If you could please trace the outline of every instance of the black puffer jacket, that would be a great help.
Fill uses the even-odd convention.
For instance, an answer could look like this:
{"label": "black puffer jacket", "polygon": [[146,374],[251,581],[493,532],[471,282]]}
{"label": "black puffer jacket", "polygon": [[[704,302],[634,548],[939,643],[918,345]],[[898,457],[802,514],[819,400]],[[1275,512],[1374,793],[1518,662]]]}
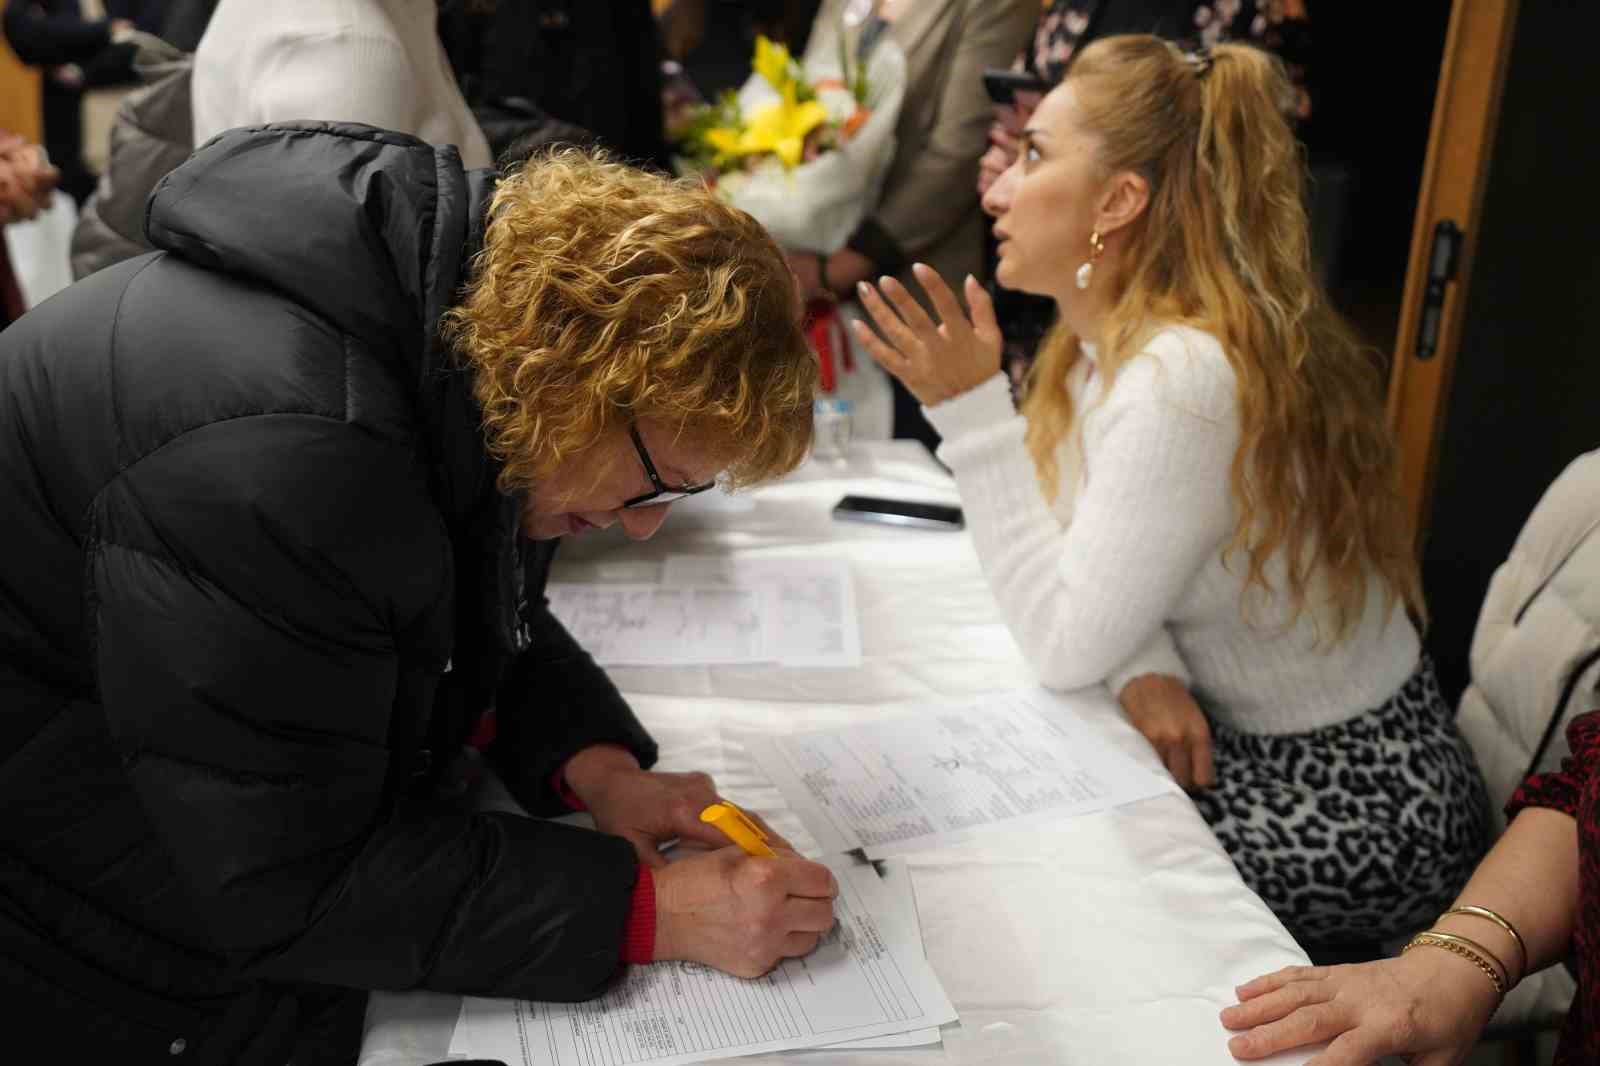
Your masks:
{"label": "black puffer jacket", "polygon": [[160,251],[113,266],[58,295],[0,335],[0,848],[0,1000],[64,1058],[124,1062],[284,1062],[304,984],[576,999],[596,994],[614,973],[637,862],[624,841],[539,820],[465,814],[420,796],[434,752],[452,752],[480,708],[496,704],[501,729],[491,756],[526,805],[554,810],[549,778],[570,753],[597,741],[624,743],[648,763],[655,749],[609,681],[542,606],[548,550],[516,537],[517,502],[497,493],[464,373],[450,368],[434,330],[479,239],[491,175],[463,172],[455,151],[363,127],[318,124],[226,132],[165,178],[150,201],[147,232]]}

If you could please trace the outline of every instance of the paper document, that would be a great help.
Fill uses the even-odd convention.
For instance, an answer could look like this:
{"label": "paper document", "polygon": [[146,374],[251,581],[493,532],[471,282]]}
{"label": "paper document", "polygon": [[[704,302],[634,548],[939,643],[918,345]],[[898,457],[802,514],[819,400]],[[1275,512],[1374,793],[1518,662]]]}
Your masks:
{"label": "paper document", "polygon": [[599,663],[614,665],[676,665],[759,662],[767,660],[760,594],[752,590],[726,587],[668,587],[640,584],[594,584],[550,583],[546,590],[552,612]]}
{"label": "paper document", "polygon": [[759,593],[769,656],[783,665],[794,667],[855,667],[861,664],[861,642],[853,581],[848,562],[838,559],[737,559],[720,556],[668,555],[662,570],[663,586],[722,586],[752,590]]}
{"label": "paper document", "polygon": [[[908,923],[906,936],[926,958],[921,935],[921,929],[910,872],[904,860],[897,858],[878,860],[874,865],[882,885],[887,888],[893,899],[893,913],[895,920]],[[941,1042],[940,1031],[936,1026],[883,1036],[858,1039],[826,1046],[831,1050],[901,1048],[937,1044]]]}
{"label": "paper document", "polygon": [[1085,814],[1171,792],[1174,786],[1109,746],[1074,718],[1063,698],[1042,689],[1000,694],[934,706],[879,721],[792,736],[747,738],[747,748],[826,853],[862,848],[868,855],[886,855],[971,839],[975,830]]}
{"label": "paper document", "polygon": [[957,1016],[922,954],[914,926],[871,866],[840,855],[827,860],[839,883],[835,927],[811,955],[786,961],[765,977],[744,981],[695,963],[665,962],[629,967],[620,981],[599,999],[575,1005],[466,998],[449,1053],[501,1060],[513,1066],[672,1066],[768,1051],[812,1047],[935,1027]]}

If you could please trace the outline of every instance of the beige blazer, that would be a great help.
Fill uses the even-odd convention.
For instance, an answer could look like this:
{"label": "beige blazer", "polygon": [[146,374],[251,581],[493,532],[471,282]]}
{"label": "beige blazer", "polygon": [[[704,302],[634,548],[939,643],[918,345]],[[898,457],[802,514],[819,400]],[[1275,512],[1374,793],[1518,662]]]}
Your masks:
{"label": "beige blazer", "polygon": [[[901,12],[887,30],[907,56],[907,87],[896,129],[896,147],[880,202],[872,218],[906,255],[905,267],[918,260],[933,266],[959,292],[962,277],[981,270],[985,220],[976,190],[978,163],[985,150],[993,112],[981,80],[984,67],[1009,67],[1031,35],[1039,9],[1038,0],[901,0]],[[846,0],[823,0],[813,25],[813,34],[835,39]],[[908,269],[901,272],[902,281],[910,278]]]}

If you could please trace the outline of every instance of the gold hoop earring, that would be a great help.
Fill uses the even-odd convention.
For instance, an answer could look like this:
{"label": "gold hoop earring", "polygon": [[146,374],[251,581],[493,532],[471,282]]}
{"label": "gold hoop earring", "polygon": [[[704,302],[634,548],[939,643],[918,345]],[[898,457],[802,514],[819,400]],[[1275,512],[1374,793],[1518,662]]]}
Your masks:
{"label": "gold hoop earring", "polygon": [[1079,266],[1076,273],[1076,285],[1079,290],[1087,290],[1092,282],[1095,264],[1104,251],[1103,238],[1097,229],[1091,232],[1090,243],[1090,254],[1088,259]]}

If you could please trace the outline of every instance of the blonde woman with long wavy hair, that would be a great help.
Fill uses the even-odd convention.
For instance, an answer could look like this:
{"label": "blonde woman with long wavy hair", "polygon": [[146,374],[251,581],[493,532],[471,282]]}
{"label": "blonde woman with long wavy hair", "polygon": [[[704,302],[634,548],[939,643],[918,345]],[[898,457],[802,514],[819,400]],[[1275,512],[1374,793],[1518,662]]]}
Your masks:
{"label": "blonde woman with long wavy hair", "polygon": [[961,490],[980,558],[1004,617],[1039,679],[1058,689],[1106,683],[1217,833],[1247,880],[1303,942],[1374,941],[1426,921],[1459,888],[1483,848],[1482,781],[1441,697],[1411,616],[1424,613],[1375,361],[1329,306],[1310,269],[1302,156],[1281,108],[1292,91],[1278,62],[1242,44],[1189,55],[1154,37],[1124,35],[1089,46],[1032,117],[1020,156],[984,197],[999,242],[999,283],[1056,299],[1059,320],[1034,369],[1020,417],[999,370],[1000,338],[990,301],[971,277],[963,285],[970,318],[934,271],[916,268],[942,325],[890,278],[861,292],[884,338],[858,327],[863,343],[924,403]]}

